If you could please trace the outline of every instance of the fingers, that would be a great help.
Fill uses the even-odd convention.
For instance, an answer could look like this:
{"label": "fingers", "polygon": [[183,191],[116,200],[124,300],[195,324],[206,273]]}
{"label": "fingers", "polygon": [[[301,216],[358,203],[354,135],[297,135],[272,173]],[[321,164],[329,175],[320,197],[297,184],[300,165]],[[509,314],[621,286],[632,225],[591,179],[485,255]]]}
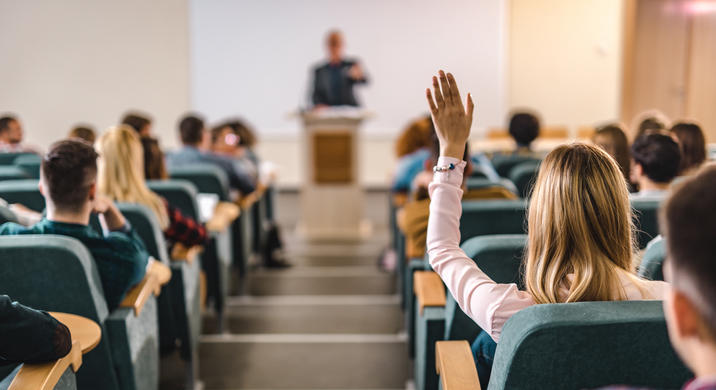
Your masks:
{"label": "fingers", "polygon": [[454,99],[453,98],[450,91],[450,85],[444,71],[440,70],[439,73],[440,83],[442,90],[442,94],[445,101],[451,101]]}
{"label": "fingers", "polygon": [[429,88],[427,88],[426,91],[426,97],[428,101],[431,113],[434,115],[438,115],[438,109],[435,103],[434,102],[431,92]]}
{"label": "fingers", "polygon": [[468,128],[470,128],[472,124],[474,108],[474,103],[472,97],[470,93],[468,93],[467,100],[467,108],[466,112],[467,118],[467,122]]}
{"label": "fingers", "polygon": [[458,87],[453,75],[451,73],[447,73],[447,79],[449,83],[449,90],[451,98],[451,99],[455,102],[463,103],[461,101],[459,92]]}
{"label": "fingers", "polygon": [[434,75],[432,79],[435,98],[435,100],[437,104],[437,107],[441,108],[444,107],[445,103],[444,98],[443,100],[443,95],[440,90],[440,87],[438,83],[438,80]]}

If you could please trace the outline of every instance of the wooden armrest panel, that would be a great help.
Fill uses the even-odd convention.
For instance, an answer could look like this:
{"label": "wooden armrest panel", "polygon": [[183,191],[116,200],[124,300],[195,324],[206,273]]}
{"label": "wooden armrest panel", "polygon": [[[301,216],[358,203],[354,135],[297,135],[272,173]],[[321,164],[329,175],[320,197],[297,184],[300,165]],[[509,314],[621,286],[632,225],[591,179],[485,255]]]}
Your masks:
{"label": "wooden armrest panel", "polygon": [[73,341],[70,352],[64,357],[55,361],[41,364],[24,364],[20,369],[7,390],[25,390],[29,389],[38,390],[52,390],[69,366],[75,373],[79,369],[82,363],[82,353],[79,341]]}
{"label": "wooden armrest panel", "polygon": [[224,232],[232,222],[239,217],[241,209],[236,204],[229,202],[218,202],[211,219],[206,223],[206,227],[209,231],[216,232]]}
{"label": "wooden armrest panel", "polygon": [[101,339],[101,327],[95,322],[87,318],[73,314],[57,312],[50,312],[49,314],[69,328],[72,339],[72,343],[77,342],[79,343],[81,353],[86,354],[97,346]]}
{"label": "wooden armrest panel", "polygon": [[441,279],[435,272],[429,271],[417,271],[413,273],[414,283],[414,291],[419,307],[420,314],[422,314],[425,307],[427,306],[436,307],[445,306],[446,300],[445,289]]}
{"label": "wooden armrest panel", "polygon": [[155,295],[159,295],[161,286],[165,285],[170,281],[172,274],[171,270],[168,266],[157,260],[153,258],[151,258],[147,269],[147,273],[150,273],[156,276],[156,278],[158,285],[155,290]]}
{"label": "wooden armrest panel", "polygon": [[440,341],[436,343],[436,366],[437,374],[440,375],[443,390],[479,390],[481,389],[475,364],[471,349],[467,341],[463,340],[455,341]]}
{"label": "wooden armrest panel", "polygon": [[202,245],[196,245],[189,248],[179,243],[178,243],[173,246],[171,256],[172,261],[185,261],[191,265],[198,257],[204,249]]}
{"label": "wooden armrest panel", "polygon": [[131,308],[134,310],[135,316],[139,316],[146,302],[149,298],[157,289],[159,282],[157,279],[157,275],[147,272],[142,280],[128,291],[119,306],[126,308]]}

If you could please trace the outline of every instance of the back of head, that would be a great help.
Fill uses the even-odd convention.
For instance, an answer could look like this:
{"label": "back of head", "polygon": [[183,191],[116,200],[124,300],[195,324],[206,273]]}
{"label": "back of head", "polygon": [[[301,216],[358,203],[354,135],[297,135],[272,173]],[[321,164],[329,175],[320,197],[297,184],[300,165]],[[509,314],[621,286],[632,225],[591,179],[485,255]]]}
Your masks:
{"label": "back of head", "polygon": [[151,125],[151,119],[144,115],[135,112],[131,112],[126,114],[125,115],[120,123],[131,127],[135,131],[138,133],[142,133],[147,126]]}
{"label": "back of head", "polygon": [[669,183],[678,175],[680,166],[680,152],[678,144],[669,136],[661,133],[650,133],[637,138],[631,147],[632,158],[635,164],[639,164],[642,168],[643,174],[650,180],[656,183]]}
{"label": "back of head", "polygon": [[109,128],[101,137],[96,145],[101,156],[98,177],[98,191],[113,200],[120,202],[138,203],[143,204],[153,210],[160,221],[160,225],[164,228],[169,224],[165,208],[159,197],[148,189],[144,177],[144,167],[143,158],[144,152],[141,146],[139,135],[130,127],[125,125]]}
{"label": "back of head", "polygon": [[196,146],[202,143],[204,130],[204,121],[197,116],[189,114],[185,116],[180,120],[179,125],[180,138],[184,145]]}
{"label": "back of head", "polygon": [[399,158],[414,152],[420,149],[428,147],[432,145],[432,137],[435,132],[432,120],[429,116],[425,116],[410,123],[408,127],[402,132],[396,142],[395,147],[396,156]]}
{"label": "back of head", "polygon": [[225,124],[230,126],[233,130],[239,137],[239,145],[244,146],[250,148],[254,147],[258,141],[256,136],[254,132],[246,122],[240,119],[236,119],[230,121]]}
{"label": "back of head", "polygon": [[592,141],[612,156],[618,164],[625,178],[629,178],[630,166],[630,155],[628,139],[622,127],[618,124],[608,124],[597,129],[592,139]]}
{"label": "back of head", "polygon": [[56,209],[72,212],[80,212],[89,200],[90,190],[97,177],[97,159],[98,155],[92,146],[85,141],[74,139],[66,139],[53,144],[43,158],[41,165],[41,177],[45,194],[54,205]]}
{"label": "back of head", "polygon": [[696,175],[680,183],[662,207],[660,224],[666,240],[671,283],[675,289],[687,295],[709,326],[712,338],[716,338],[716,262],[713,257],[716,252],[716,182],[716,165],[706,166]]}
{"label": "back of head", "polygon": [[143,150],[144,160],[144,172],[146,180],[163,180],[168,178],[168,174],[166,170],[163,153],[156,138],[142,137],[141,142]]}
{"label": "back of head", "polygon": [[635,140],[646,134],[657,133],[667,129],[668,118],[661,112],[657,110],[648,110],[638,114],[633,123],[633,129],[635,129]]}
{"label": "back of head", "polygon": [[96,134],[94,130],[89,126],[83,125],[74,127],[69,133],[68,136],[70,138],[78,138],[83,140],[93,145],[96,140]]}
{"label": "back of head", "polygon": [[706,144],[704,135],[700,126],[696,123],[684,122],[679,122],[672,126],[671,131],[678,139],[681,155],[680,173],[684,173],[688,171],[699,167],[706,159]]}
{"label": "back of head", "polygon": [[540,128],[539,120],[536,115],[528,112],[517,112],[512,115],[509,124],[509,133],[517,143],[518,147],[529,147],[532,142],[539,136]]}
{"label": "back of head", "polygon": [[[528,249],[525,261],[525,285],[537,303],[548,303],[624,299],[617,294],[618,270],[630,271],[633,244],[631,220],[631,210],[626,180],[614,159],[598,147],[580,143],[557,147],[542,161],[531,199],[528,214]],[[559,290],[566,286],[570,288],[565,296]]]}
{"label": "back of head", "polygon": [[0,134],[1,134],[11,129],[10,128],[11,123],[17,121],[17,117],[10,115],[6,115],[1,117],[0,118]]}

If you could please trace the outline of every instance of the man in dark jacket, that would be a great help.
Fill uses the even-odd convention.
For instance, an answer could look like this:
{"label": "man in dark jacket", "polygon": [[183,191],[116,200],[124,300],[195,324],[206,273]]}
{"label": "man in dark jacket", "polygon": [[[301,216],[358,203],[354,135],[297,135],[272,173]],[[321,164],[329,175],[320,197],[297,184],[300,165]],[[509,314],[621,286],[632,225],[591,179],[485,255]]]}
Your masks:
{"label": "man in dark jacket", "polygon": [[343,39],[340,31],[333,31],[328,34],[326,42],[329,56],[328,62],[315,68],[314,73],[312,100],[314,107],[331,106],[360,106],[354,94],[353,87],[356,84],[363,84],[367,83],[367,79],[357,61],[344,59],[343,56]]}

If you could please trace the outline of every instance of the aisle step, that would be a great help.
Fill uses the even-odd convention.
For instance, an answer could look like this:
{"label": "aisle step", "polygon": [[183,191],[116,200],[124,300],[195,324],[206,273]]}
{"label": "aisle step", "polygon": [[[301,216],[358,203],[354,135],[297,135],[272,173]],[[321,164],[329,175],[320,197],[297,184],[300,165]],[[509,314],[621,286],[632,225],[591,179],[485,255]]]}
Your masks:
{"label": "aisle step", "polygon": [[334,269],[320,270],[324,267],[312,267],[308,270],[295,269],[276,272],[255,272],[247,281],[246,294],[254,296],[290,295],[387,295],[394,294],[396,290],[395,277],[391,274],[381,272],[377,270],[356,272],[349,270],[342,271]]}
{"label": "aisle step", "polygon": [[[233,297],[229,300],[226,313],[227,331],[232,334],[266,333],[270,334],[279,333],[334,334],[343,333],[382,334],[398,333],[402,327],[402,317],[399,307],[399,297],[395,295],[375,296],[300,296],[266,297]],[[207,317],[204,323],[204,332],[208,334],[215,333],[215,319]]]}
{"label": "aisle step", "polygon": [[283,334],[277,335],[253,334],[249,335],[212,335],[202,336],[200,349],[201,375],[206,389],[392,389],[405,388],[408,367],[405,335],[389,335],[341,334],[331,335]]}

